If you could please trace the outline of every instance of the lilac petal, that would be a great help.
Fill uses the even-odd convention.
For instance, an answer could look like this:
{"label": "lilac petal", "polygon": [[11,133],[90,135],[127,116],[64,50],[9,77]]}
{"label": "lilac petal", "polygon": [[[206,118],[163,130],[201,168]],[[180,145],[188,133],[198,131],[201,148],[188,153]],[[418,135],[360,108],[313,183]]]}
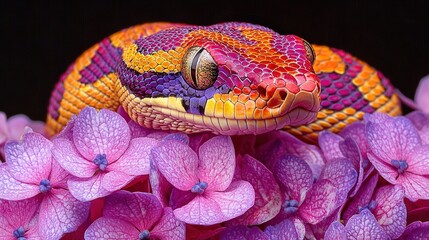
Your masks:
{"label": "lilac petal", "polygon": [[420,240],[429,239],[429,222],[425,222],[417,221],[408,225],[405,231],[401,237],[400,239],[403,240]]}
{"label": "lilac petal", "polygon": [[429,125],[428,125],[424,127],[419,131],[419,134],[423,143],[425,144],[429,144]]}
{"label": "lilac petal", "polygon": [[391,165],[390,163],[386,163],[386,162],[370,152],[368,154],[368,158],[377,171],[384,179],[393,184],[397,183],[396,177],[397,179],[398,174],[398,170]]}
{"label": "lilac petal", "polygon": [[16,179],[22,182],[38,185],[41,180],[48,178],[51,170],[52,157],[51,155],[52,143],[40,134],[36,133],[28,133],[23,136],[23,140],[20,142],[8,142],[5,146],[5,156],[8,163],[10,174]]}
{"label": "lilac petal", "polygon": [[62,138],[58,138],[53,140],[54,146],[52,150],[53,157],[61,166],[71,174],[77,177],[85,178],[93,176],[98,169],[97,165],[90,161],[82,157],[79,153],[77,149],[71,141],[67,139]]}
{"label": "lilac petal", "polygon": [[163,239],[185,239],[185,235],[186,231],[185,223],[180,221],[176,219],[171,208],[164,208],[162,217],[161,218],[158,222],[156,226],[154,227],[150,233],[154,238]]}
{"label": "lilac petal", "polygon": [[174,209],[182,207],[187,204],[195,198],[196,194],[197,193],[193,193],[190,191],[182,191],[176,188],[172,188],[174,189],[171,191],[170,199],[170,203],[169,205],[174,211]]}
{"label": "lilac petal", "polygon": [[183,143],[184,144],[189,145],[189,139],[188,135],[187,135],[183,133],[171,133],[173,134],[169,134],[164,137],[163,140],[167,141],[170,140],[178,141]]}
{"label": "lilac petal", "polygon": [[39,121],[33,121],[25,115],[21,114],[20,114],[12,116],[8,119],[8,123],[10,136],[10,139],[17,140],[19,140],[21,137],[25,132],[26,126],[34,130],[32,131],[42,134],[44,133],[45,125],[43,122]]}
{"label": "lilac petal", "polygon": [[164,207],[168,206],[169,198],[173,187],[167,180],[159,171],[157,167],[153,162],[154,161],[150,161],[150,172],[149,177],[150,185],[152,192],[158,199],[161,203],[163,207]]}
{"label": "lilac petal", "polygon": [[340,221],[341,217],[342,207],[340,207],[335,210],[334,210],[332,214],[325,218],[321,221],[314,225],[311,225],[311,228],[312,232],[316,239],[322,239],[325,235],[326,232],[330,226],[332,222],[339,221]]}
{"label": "lilac petal", "polygon": [[187,191],[191,189],[198,181],[197,172],[198,162],[198,158],[195,152],[188,146],[179,142],[175,141],[161,141],[158,146],[152,149],[152,156],[151,160],[156,164],[158,169],[167,180],[173,185],[177,188],[183,191]]}
{"label": "lilac petal", "polygon": [[329,180],[321,179],[314,184],[312,188],[308,191],[307,195],[304,201],[298,210],[301,217],[307,222],[311,224],[315,224],[321,221],[325,218],[329,216],[335,209],[337,207],[336,200],[338,198],[337,193],[337,189]]}
{"label": "lilac petal", "polygon": [[223,240],[246,240],[250,239],[259,240],[270,240],[269,236],[266,235],[262,230],[257,227],[253,227],[249,228],[245,226],[241,225],[237,226],[235,226],[226,228],[222,233],[221,238]]}
{"label": "lilac petal", "polygon": [[74,198],[67,190],[61,189],[52,189],[50,193],[46,195],[40,205],[39,222],[39,232],[43,240],[44,239],[57,239],[65,233],[73,232],[88,218],[89,214],[90,203],[81,202]]}
{"label": "lilac petal", "polygon": [[239,181],[232,182],[228,189],[223,192],[206,192],[205,195],[197,195],[193,200],[183,207],[175,209],[174,214],[176,218],[188,224],[209,225],[220,223],[241,215],[245,212],[252,206],[253,206],[255,197],[253,188],[249,182],[239,180]]}
{"label": "lilac petal", "polygon": [[371,201],[374,190],[378,181],[378,174],[376,174],[365,180],[361,187],[357,193],[351,200],[347,207],[344,211],[343,216],[344,222],[347,222],[351,216],[352,216],[359,213],[360,209],[366,207],[370,202]]}
{"label": "lilac petal", "polygon": [[61,132],[54,136],[53,135],[53,139],[62,138],[69,139],[67,140],[73,141],[73,132],[74,124],[76,120],[77,116],[76,115],[72,115],[72,116],[67,124],[62,130]]}
{"label": "lilac petal", "polygon": [[131,135],[130,134],[130,130],[125,120],[118,114],[107,109],[103,109],[97,112],[94,108],[87,107],[80,112],[74,124],[73,135],[74,143],[79,152],[87,159],[93,160],[97,154],[106,154],[106,158],[110,164],[120,157],[128,147]]}
{"label": "lilac petal", "polygon": [[84,202],[93,200],[97,198],[103,197],[109,195],[111,192],[107,190],[102,187],[102,181],[105,173],[98,173],[92,177],[84,179],[74,178],[70,178],[68,181],[68,186],[71,193],[75,198],[79,200]]}
{"label": "lilac petal", "polygon": [[112,192],[116,191],[122,188],[132,181],[135,177],[136,176],[131,176],[125,173],[114,171],[112,171],[105,174],[102,180],[101,187],[106,190]]}
{"label": "lilac petal", "polygon": [[366,138],[366,133],[365,124],[362,122],[355,122],[348,126],[340,132],[340,137],[341,135],[344,139],[349,138],[354,140],[357,144],[361,153],[363,158],[365,159],[367,158],[367,154],[369,147]]}
{"label": "lilac petal", "polygon": [[349,195],[351,197],[353,197],[356,193],[360,187],[363,181],[364,177],[364,162],[358,147],[357,143],[352,139],[348,137],[345,140],[340,143],[340,148],[343,153],[346,157],[346,158],[350,159],[354,167],[358,172],[356,183]]}
{"label": "lilac petal", "polygon": [[391,238],[394,239],[398,238],[404,232],[406,225],[406,217],[407,213],[406,208],[404,202],[404,192],[403,188],[399,185],[388,185],[378,189],[375,194],[374,198],[378,206],[374,209],[373,213],[375,217],[378,221],[380,225]]}
{"label": "lilac petal", "polygon": [[30,198],[40,193],[38,184],[36,185],[32,184],[28,184],[18,181],[12,177],[7,168],[7,163],[0,163],[0,199],[13,200],[20,200]]}
{"label": "lilac petal", "polygon": [[10,201],[0,200],[0,239],[10,239],[12,232],[21,226],[26,228],[30,225],[33,220],[37,226],[37,211],[39,208],[40,197],[37,197],[27,199],[18,201]]}
{"label": "lilac petal", "polygon": [[336,158],[338,159],[333,159],[325,165],[325,167],[322,172],[320,179],[326,179],[332,182],[338,191],[337,194],[337,202],[338,206],[343,205],[347,199],[348,193],[353,187],[356,182],[357,178],[357,173],[349,159],[341,158]]}
{"label": "lilac petal", "polygon": [[333,221],[327,230],[324,237],[325,240],[342,240],[347,239],[346,235],[345,228],[340,222],[336,221]]}
{"label": "lilac petal", "polygon": [[321,170],[324,164],[323,155],[319,148],[313,145],[305,143],[298,139],[292,135],[284,131],[275,131],[262,135],[259,139],[267,138],[261,146],[256,149],[256,158],[264,163],[268,168],[272,170],[277,160],[287,154],[295,155],[303,159],[310,167],[312,171],[315,178],[319,177]]}
{"label": "lilac petal", "polygon": [[344,156],[339,147],[339,143],[344,139],[338,135],[326,130],[327,131],[322,131],[319,135],[318,142],[320,147],[327,162],[331,161],[331,160],[336,158],[345,157]]}
{"label": "lilac petal", "polygon": [[201,133],[197,133],[190,135],[189,144],[190,147],[196,152],[198,152],[199,147],[206,141],[217,135],[212,134],[214,133],[208,132],[203,132]]}
{"label": "lilac petal", "polygon": [[101,217],[93,222],[88,228],[85,232],[84,238],[87,240],[111,239],[113,240],[120,239],[126,240],[133,239],[138,239],[139,234],[139,230],[135,228],[136,227],[126,221],[118,219],[114,219],[105,217]]}
{"label": "lilac petal", "polygon": [[347,235],[347,239],[358,239],[385,240],[389,239],[389,237],[382,228],[377,221],[373,215],[369,210],[365,209],[360,213],[351,217],[346,225],[344,229]]}
{"label": "lilac petal", "polygon": [[155,130],[147,128],[141,126],[137,123],[135,121],[131,120],[132,121],[128,121],[128,125],[131,133],[131,138],[148,137],[146,136],[153,132],[155,131]]}
{"label": "lilac petal", "polygon": [[415,174],[422,175],[429,175],[429,145],[422,145],[424,146],[417,147],[410,156],[407,160],[408,167],[405,171],[411,172]]}
{"label": "lilac petal", "polygon": [[67,182],[68,180],[72,175],[69,174],[69,172],[62,168],[58,162],[54,160],[52,163],[52,167],[49,179],[50,181],[50,185],[54,188],[59,188],[68,189]]}
{"label": "lilac petal", "polygon": [[229,221],[228,224],[239,225],[259,225],[273,218],[279,213],[282,203],[282,201],[280,189],[272,173],[260,162],[249,155],[245,155],[239,163],[241,171],[241,179],[251,183],[255,191],[255,204],[247,211],[242,215]]}
{"label": "lilac petal", "polygon": [[290,219],[287,219],[273,226],[268,226],[264,231],[269,237],[271,239],[286,240],[293,239],[300,240],[304,239],[304,236],[299,236],[299,234],[297,230],[294,222]]}
{"label": "lilac petal", "polygon": [[298,157],[291,155],[287,155],[278,160],[275,166],[273,171],[274,175],[283,186],[287,189],[286,191],[290,198],[290,199],[298,201],[298,203],[302,203],[307,193],[311,188],[313,184],[313,175],[309,166],[305,161]]}
{"label": "lilac petal", "polygon": [[204,143],[199,147],[199,155],[198,176],[201,181],[205,181],[208,185],[207,190],[214,191],[223,191],[228,188],[231,183],[234,174],[236,161],[234,147],[230,137],[226,136],[217,136],[212,138]]}
{"label": "lilac petal", "polygon": [[417,175],[406,171],[400,175],[399,176],[397,180],[397,183],[403,186],[405,191],[405,197],[412,201],[415,201],[419,199],[429,199],[429,188],[426,186],[429,186],[429,177],[427,176],[423,176]]}
{"label": "lilac petal", "polygon": [[417,131],[417,130],[407,118],[403,117],[387,118],[379,113],[377,114],[372,114],[369,122],[366,122],[368,143],[372,153],[380,160],[390,165],[392,159],[401,160],[408,159],[414,148],[421,145],[421,140]]}
{"label": "lilac petal", "polygon": [[125,191],[119,191],[107,197],[106,198],[103,214],[104,217],[108,217],[114,219],[120,219],[129,222],[142,231],[147,229],[151,229],[154,225],[161,217],[163,211],[160,203],[156,197],[150,193],[136,192],[133,193]]}
{"label": "lilac petal", "polygon": [[424,126],[429,125],[429,120],[428,116],[424,113],[420,111],[414,111],[406,115],[406,116],[413,124],[418,130],[421,130]]}
{"label": "lilac petal", "polygon": [[414,99],[417,105],[421,111],[427,114],[429,114],[429,76],[425,76],[425,77],[421,79],[417,88]]}
{"label": "lilac petal", "polygon": [[151,150],[159,141],[151,138],[141,137],[143,138],[138,138],[132,139],[128,148],[126,151],[118,160],[107,167],[107,171],[116,171],[125,173],[129,175],[135,175],[133,176],[142,175],[148,175],[150,170],[150,156]]}

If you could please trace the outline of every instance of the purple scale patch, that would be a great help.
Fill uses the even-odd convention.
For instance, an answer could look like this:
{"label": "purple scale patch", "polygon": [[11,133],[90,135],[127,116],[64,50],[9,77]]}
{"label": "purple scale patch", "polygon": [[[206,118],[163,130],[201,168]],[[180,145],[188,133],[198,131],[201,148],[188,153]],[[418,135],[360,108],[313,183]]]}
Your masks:
{"label": "purple scale patch", "polygon": [[65,73],[62,74],[58,83],[56,84],[54,89],[51,95],[49,102],[48,112],[50,116],[54,119],[58,119],[59,115],[59,113],[60,103],[63,97],[64,89],[64,82],[67,77],[72,71],[75,66],[74,64],[71,64],[68,68]]}

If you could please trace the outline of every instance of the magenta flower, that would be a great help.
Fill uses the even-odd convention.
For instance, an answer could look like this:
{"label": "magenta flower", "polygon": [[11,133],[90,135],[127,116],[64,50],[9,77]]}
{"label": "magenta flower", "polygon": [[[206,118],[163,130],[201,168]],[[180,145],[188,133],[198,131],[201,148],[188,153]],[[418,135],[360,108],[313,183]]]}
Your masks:
{"label": "magenta flower", "polygon": [[412,201],[419,199],[429,199],[429,162],[429,146],[422,144],[418,131],[406,117],[390,117],[384,114],[376,113],[371,115],[366,115],[366,125],[369,148],[368,158],[382,177],[392,184],[398,184],[404,187],[406,197]]}
{"label": "magenta flower", "polygon": [[88,201],[105,196],[123,187],[137,176],[142,175],[147,175],[149,172],[149,158],[150,150],[158,141],[154,139],[144,137],[131,139],[130,129],[124,119],[118,114],[109,110],[101,110],[98,112],[92,108],[85,108],[80,113],[75,120],[72,131],[72,139],[59,137],[53,140],[54,145],[53,154],[55,158],[63,168],[75,177],[69,179],[68,184],[71,193],[78,199],[82,201]]}
{"label": "magenta flower", "polygon": [[337,221],[333,222],[328,229],[325,234],[325,240],[344,240],[367,239],[378,239],[382,240],[386,239],[390,239],[384,230],[379,224],[373,215],[368,209],[364,209],[358,214],[351,217],[345,227]]}
{"label": "magenta flower", "polygon": [[429,239],[429,222],[425,222],[417,221],[408,225],[402,236],[398,239],[405,240],[420,240]]}
{"label": "magenta flower", "polygon": [[37,211],[39,207],[39,202],[37,198],[32,198],[18,201],[10,201],[0,200],[0,239],[4,240],[29,239],[41,239],[38,232],[38,218]]}
{"label": "magenta flower", "polygon": [[44,133],[45,123],[38,121],[33,121],[26,116],[21,114],[12,116],[8,120],[4,112],[0,112],[0,160],[4,158],[4,147],[5,143],[9,140],[20,140],[23,134],[27,132],[26,127],[31,128],[35,132],[43,134]]}
{"label": "magenta flower", "polygon": [[119,191],[106,198],[105,206],[103,212],[103,216],[92,223],[85,232],[85,239],[89,240],[94,239],[149,239],[185,239],[185,224],[174,217],[171,208],[163,208],[157,198],[153,195],[149,193],[137,192],[132,193],[125,191]]}
{"label": "magenta flower", "polygon": [[0,165],[0,198],[8,200],[21,200],[35,197],[40,205],[38,222],[44,224],[39,224],[39,235],[44,239],[58,239],[62,234],[76,230],[79,225],[87,219],[89,211],[89,203],[83,203],[74,198],[70,193],[67,188],[66,182],[70,175],[54,161],[51,154],[52,143],[41,135],[37,133],[28,133],[23,136],[22,142],[8,142],[5,147],[6,159],[6,163]]}
{"label": "magenta flower", "polygon": [[152,162],[156,164],[159,171],[174,187],[171,200],[176,218],[189,224],[210,225],[226,221],[241,215],[254,205],[255,197],[255,192],[252,186],[249,182],[241,180],[233,180],[236,163],[234,148],[231,139],[225,136],[218,136],[212,138],[204,143],[199,148],[198,155],[188,146],[179,141],[171,140],[167,140],[161,141],[157,147],[153,148],[152,153]]}

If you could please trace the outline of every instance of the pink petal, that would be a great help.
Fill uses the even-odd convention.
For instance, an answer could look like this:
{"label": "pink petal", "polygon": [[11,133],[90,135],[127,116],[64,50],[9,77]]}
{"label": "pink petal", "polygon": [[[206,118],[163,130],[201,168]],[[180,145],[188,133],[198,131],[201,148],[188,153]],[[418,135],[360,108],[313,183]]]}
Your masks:
{"label": "pink petal", "polygon": [[361,154],[361,153],[357,144],[354,140],[348,137],[343,140],[345,141],[340,142],[340,148],[346,158],[350,159],[350,160],[354,167],[358,172],[358,175],[356,183],[349,195],[351,197],[353,197],[356,193],[360,187],[363,181],[364,177],[364,164],[368,167],[368,161],[367,159],[365,164]]}
{"label": "pink petal", "polygon": [[174,211],[174,209],[182,207],[187,204],[194,199],[197,195],[196,193],[192,193],[191,191],[182,191],[176,188],[173,188],[171,192],[169,205]]}
{"label": "pink petal", "polygon": [[405,191],[405,197],[412,201],[415,201],[419,199],[429,199],[429,177],[427,176],[422,176],[418,175],[405,171],[404,173],[400,174],[397,180],[397,183],[403,186]]}
{"label": "pink petal", "polygon": [[355,122],[348,126],[340,132],[340,137],[341,135],[344,139],[349,138],[354,140],[357,144],[361,153],[363,158],[366,159],[369,148],[366,138],[366,134],[365,125],[363,122]]}
{"label": "pink petal", "polygon": [[279,181],[282,185],[286,187],[286,192],[289,196],[291,200],[295,200],[299,203],[302,203],[307,193],[311,188],[313,184],[313,175],[309,166],[305,161],[298,157],[291,155],[286,155],[277,161],[277,163],[274,167],[273,171],[274,175]]}
{"label": "pink petal", "polygon": [[172,133],[167,135],[161,140],[166,141],[172,140],[182,142],[184,144],[189,145],[189,139],[188,135],[187,135],[183,133]]}
{"label": "pink petal", "polygon": [[318,142],[321,149],[327,162],[331,161],[331,160],[336,158],[345,157],[344,156],[339,147],[339,143],[344,139],[338,135],[333,133],[329,131],[322,131],[319,135]]}
{"label": "pink petal", "polygon": [[347,235],[347,239],[354,239],[358,240],[359,239],[389,239],[389,236],[385,232],[381,226],[380,226],[375,218],[369,210],[365,209],[360,213],[351,217],[348,222],[344,229]]}
{"label": "pink petal", "polygon": [[375,217],[378,221],[380,225],[392,239],[396,239],[404,232],[406,225],[406,221],[407,211],[404,202],[404,192],[403,188],[399,185],[389,185],[379,188],[376,192],[374,198],[378,206],[374,209],[373,213]]}
{"label": "pink petal", "polygon": [[337,206],[336,199],[338,198],[337,194],[337,190],[335,186],[328,180],[321,179],[314,184],[312,188],[308,191],[307,195],[304,201],[298,210],[301,217],[307,222],[311,224],[315,224],[321,221],[328,216],[334,211]]}
{"label": "pink petal", "polygon": [[21,200],[25,199],[30,198],[40,193],[38,184],[36,185],[23,183],[19,181],[12,177],[7,168],[7,163],[0,163],[0,199],[13,200]]}
{"label": "pink petal", "polygon": [[72,115],[72,116],[67,124],[62,130],[61,132],[54,136],[53,135],[53,139],[62,138],[69,139],[67,140],[73,141],[73,132],[74,124],[76,120],[77,116],[76,115]]}
{"label": "pink petal", "polygon": [[393,184],[397,183],[396,177],[397,179],[398,174],[398,170],[393,167],[390,163],[386,163],[386,162],[370,152],[368,154],[368,158],[369,160],[373,165],[377,171],[384,179]]}
{"label": "pink petal", "polygon": [[103,216],[115,219],[120,219],[128,222],[133,225],[141,231],[151,229],[156,222],[160,219],[163,211],[160,203],[156,197],[150,193],[136,192],[133,193],[121,190],[107,197],[106,196],[105,208],[104,206]]}
{"label": "pink petal", "polygon": [[159,171],[156,165],[151,160],[150,167],[150,173],[149,175],[150,185],[152,192],[158,199],[161,203],[163,207],[164,207],[168,206],[169,198],[173,187],[167,180]]}
{"label": "pink petal", "polygon": [[132,139],[128,148],[122,156],[115,162],[110,165],[108,165],[107,170],[112,171],[116,171],[125,173],[129,175],[135,175],[133,176],[142,175],[148,175],[150,170],[150,156],[151,150],[159,141],[151,138],[141,137],[143,138],[138,138]]}
{"label": "pink petal", "polygon": [[344,222],[347,222],[351,216],[352,216],[359,213],[360,209],[367,206],[370,202],[371,201],[374,190],[378,181],[378,174],[376,174],[365,180],[361,187],[357,193],[350,201],[350,202],[344,211],[343,216]]}
{"label": "pink petal", "polygon": [[27,127],[31,128],[35,132],[42,134],[44,133],[45,124],[43,122],[39,121],[33,121],[25,115],[21,114],[20,114],[12,116],[8,120],[8,124],[10,136],[9,135],[10,139],[15,140],[20,140],[20,139],[25,132],[25,128]]}
{"label": "pink petal", "polygon": [[75,146],[70,140],[62,138],[58,138],[53,140],[54,146],[52,150],[53,157],[61,166],[71,174],[77,177],[84,178],[92,177],[98,169],[97,165],[87,159],[83,158],[79,153]]}
{"label": "pink petal", "polygon": [[414,150],[414,148],[421,145],[421,140],[416,129],[408,119],[404,117],[386,117],[380,113],[376,113],[367,118],[371,120],[366,124],[368,143],[372,153],[385,163],[390,164],[392,159],[401,160],[406,160]]}
{"label": "pink petal", "polygon": [[415,148],[413,152],[407,160],[408,167],[406,171],[419,175],[429,175],[429,145],[424,145],[419,147]]}
{"label": "pink petal", "polygon": [[79,152],[83,155],[85,159],[94,159],[97,154],[106,154],[106,157],[109,163],[116,161],[125,151],[127,149],[131,137],[130,130],[125,120],[118,114],[107,109],[103,109],[97,112],[94,108],[87,107],[80,112],[74,124],[73,135],[74,142]]}
{"label": "pink petal", "polygon": [[424,126],[429,125],[429,120],[428,116],[424,113],[420,111],[414,111],[406,115],[406,116],[413,124],[418,130],[421,130]]}
{"label": "pink petal", "polygon": [[293,239],[300,240],[304,239],[304,236],[299,236],[299,234],[297,230],[294,222],[290,219],[287,219],[273,226],[268,226],[264,231],[269,237],[270,239],[287,240]]}
{"label": "pink petal", "polygon": [[214,133],[208,132],[203,132],[201,133],[197,133],[190,135],[189,144],[190,147],[196,152],[198,152],[199,147],[206,141],[217,135],[212,134]]}
{"label": "pink petal", "polygon": [[[27,230],[31,225],[37,225],[37,211],[39,207],[40,198],[37,197],[27,199],[18,201],[10,201],[0,200],[0,239],[12,239],[12,232],[22,226]],[[38,226],[31,226],[36,227]]]}
{"label": "pink petal", "polygon": [[[312,232],[316,239],[322,239],[325,235],[326,232],[330,226],[332,222],[339,221],[341,220],[341,217],[342,207],[340,207],[335,210],[327,217],[325,218],[321,221],[314,225],[311,225],[311,228]],[[307,227],[309,226],[308,224]]]}
{"label": "pink petal", "polygon": [[175,187],[183,191],[189,191],[198,181],[197,172],[198,162],[198,158],[195,152],[191,148],[186,145],[176,141],[161,141],[158,146],[152,149],[152,161],[156,164],[158,169],[167,180]]}
{"label": "pink petal", "polygon": [[429,76],[425,76],[425,77],[421,79],[417,88],[414,99],[417,105],[421,111],[427,114],[429,114]]}
{"label": "pink petal", "polygon": [[209,225],[220,223],[241,215],[249,209],[254,203],[254,199],[255,197],[253,188],[249,182],[239,180],[231,183],[230,187],[225,192],[205,192],[204,195],[197,195],[193,200],[183,207],[175,209],[174,214],[176,218],[188,224]]}
{"label": "pink petal", "polygon": [[425,222],[417,221],[408,225],[405,231],[401,237],[400,239],[407,240],[418,240],[429,239],[429,222]]}
{"label": "pink petal", "polygon": [[224,240],[246,240],[250,239],[259,240],[270,240],[270,237],[263,232],[262,231],[262,230],[257,227],[253,227],[249,228],[245,226],[241,225],[237,226],[229,227],[222,232],[221,239]]}
{"label": "pink petal", "polygon": [[55,188],[59,188],[68,189],[67,182],[68,180],[71,176],[68,171],[67,171],[61,167],[59,163],[54,159],[54,160],[52,163],[52,167],[49,179],[50,181],[51,187]]}
{"label": "pink petal", "polygon": [[52,189],[49,194],[45,196],[40,206],[39,221],[39,232],[43,240],[44,239],[57,239],[65,233],[73,232],[88,218],[89,214],[90,203],[81,202],[74,198],[67,190],[61,189]]}
{"label": "pink petal", "polygon": [[332,222],[325,234],[325,240],[342,240],[347,239],[346,235],[345,228],[340,222],[337,221],[333,221],[335,222]]}
{"label": "pink petal", "polygon": [[338,206],[343,205],[347,199],[348,194],[355,184],[357,179],[357,173],[353,166],[353,165],[349,159],[341,158],[336,158],[338,159],[333,159],[325,165],[325,167],[322,172],[320,179],[326,179],[330,181],[338,189],[337,196],[337,202]]}
{"label": "pink petal", "polygon": [[249,155],[245,155],[239,163],[239,166],[241,170],[241,179],[251,183],[255,191],[255,204],[247,211],[242,215],[229,221],[228,224],[239,225],[259,225],[273,218],[279,213],[282,203],[282,201],[280,189],[272,173],[260,162]]}
{"label": "pink petal", "polygon": [[10,142],[5,145],[5,152],[6,160],[8,163],[10,173],[17,180],[30,184],[39,184],[41,180],[48,179],[51,168],[52,158],[51,154],[52,144],[48,139],[37,133],[28,133],[23,136],[23,140],[20,142]]}
{"label": "pink petal", "polygon": [[85,232],[85,240],[113,239],[111,240],[122,239],[127,240],[132,239],[138,239],[139,234],[140,232],[133,225],[126,221],[118,219],[114,219],[106,217],[101,217],[93,222],[88,228]]}
{"label": "pink petal", "polygon": [[164,212],[161,218],[158,222],[156,226],[154,227],[150,233],[154,238],[165,239],[185,239],[186,228],[185,227],[185,223],[180,221],[176,219],[171,208],[164,208],[163,212]]}
{"label": "pink petal", "polygon": [[79,200],[84,202],[93,200],[97,198],[103,197],[109,195],[111,192],[107,190],[102,187],[102,180],[105,174],[103,173],[97,173],[93,177],[84,179],[74,178],[70,178],[68,181],[68,186],[71,193],[75,198]]}
{"label": "pink petal", "polygon": [[205,181],[208,185],[207,190],[214,191],[223,191],[228,188],[232,180],[234,174],[236,161],[234,147],[230,137],[226,136],[217,136],[212,138],[204,143],[199,147],[199,155],[198,176],[201,181]]}
{"label": "pink petal", "polygon": [[106,190],[112,192],[116,191],[122,188],[132,181],[136,176],[131,176],[125,173],[113,171],[112,171],[105,174],[102,180],[101,187]]}

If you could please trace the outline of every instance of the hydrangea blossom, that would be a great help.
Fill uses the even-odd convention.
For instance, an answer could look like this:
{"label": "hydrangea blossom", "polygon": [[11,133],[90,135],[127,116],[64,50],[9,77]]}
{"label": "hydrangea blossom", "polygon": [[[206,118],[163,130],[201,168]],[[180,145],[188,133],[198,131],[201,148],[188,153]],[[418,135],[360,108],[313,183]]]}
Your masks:
{"label": "hydrangea blossom", "polygon": [[407,118],[402,116],[393,118],[381,113],[376,113],[371,115],[366,115],[366,125],[368,142],[370,150],[368,154],[368,158],[384,179],[393,184],[398,184],[403,186],[405,191],[405,196],[412,201],[419,199],[429,199],[429,162],[429,146],[422,144],[421,139],[417,130]]}
{"label": "hydrangea blossom", "polygon": [[171,208],[163,208],[157,198],[153,195],[149,193],[136,192],[132,193],[125,191],[119,191],[107,197],[103,212],[103,216],[92,223],[85,232],[85,239],[91,240],[106,239],[138,239],[142,240],[147,239],[185,239],[185,224],[177,220],[173,214]]}
{"label": "hydrangea blossom", "polygon": [[12,141],[7,143],[5,147],[6,159],[6,163],[0,164],[0,199],[13,200],[21,200],[31,198],[35,198],[39,208],[38,222],[44,224],[39,224],[39,235],[44,239],[58,239],[62,234],[76,230],[79,225],[87,218],[89,211],[89,203],[83,203],[74,198],[67,189],[66,181],[69,177],[68,173],[58,165],[51,155],[52,143],[41,135],[37,133],[26,133],[21,142]]}
{"label": "hydrangea blossom", "polygon": [[39,224],[37,211],[39,207],[39,203],[37,198],[31,198],[23,200],[17,201],[12,201],[0,200],[0,239],[40,239],[38,230]]}
{"label": "hydrangea blossom", "polygon": [[123,187],[137,176],[142,175],[147,175],[149,172],[149,159],[150,149],[157,144],[157,140],[144,137],[131,139],[130,129],[124,119],[118,114],[108,110],[101,110],[98,112],[92,108],[84,108],[74,121],[72,131],[72,139],[58,137],[53,140],[54,145],[53,154],[61,166],[75,177],[68,180],[68,185],[72,194],[78,199],[82,201],[88,201],[105,196]]}
{"label": "hydrangea blossom", "polygon": [[[171,140],[161,141],[158,146],[152,149],[153,162],[156,164],[158,169],[162,174],[174,187],[171,200],[176,207],[174,207],[174,214],[180,220],[190,224],[210,225],[226,221],[241,215],[253,206],[255,198],[255,192],[252,186],[249,182],[241,180],[233,180],[236,163],[234,148],[231,139],[225,136],[219,136],[210,139],[199,147],[198,155],[187,145],[179,141]],[[180,196],[177,198],[172,196]]]}

